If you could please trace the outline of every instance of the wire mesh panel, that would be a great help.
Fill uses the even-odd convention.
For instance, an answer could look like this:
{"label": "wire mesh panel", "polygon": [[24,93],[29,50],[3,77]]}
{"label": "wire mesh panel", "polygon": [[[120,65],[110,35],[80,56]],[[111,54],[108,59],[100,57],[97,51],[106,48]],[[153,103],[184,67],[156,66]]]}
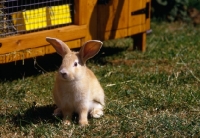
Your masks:
{"label": "wire mesh panel", "polygon": [[18,34],[27,33],[43,30],[55,28],[63,26],[65,26],[72,23],[73,0],[0,0],[0,37],[3,37],[10,36]]}

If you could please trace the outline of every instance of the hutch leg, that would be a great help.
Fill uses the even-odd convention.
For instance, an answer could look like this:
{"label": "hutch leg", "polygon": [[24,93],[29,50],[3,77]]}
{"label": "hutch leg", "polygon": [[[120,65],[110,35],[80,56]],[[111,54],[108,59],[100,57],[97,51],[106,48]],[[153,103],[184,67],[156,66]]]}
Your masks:
{"label": "hutch leg", "polygon": [[147,51],[146,50],[146,32],[143,32],[132,36],[134,42],[134,46],[133,44],[134,47],[134,50],[141,50],[143,52]]}

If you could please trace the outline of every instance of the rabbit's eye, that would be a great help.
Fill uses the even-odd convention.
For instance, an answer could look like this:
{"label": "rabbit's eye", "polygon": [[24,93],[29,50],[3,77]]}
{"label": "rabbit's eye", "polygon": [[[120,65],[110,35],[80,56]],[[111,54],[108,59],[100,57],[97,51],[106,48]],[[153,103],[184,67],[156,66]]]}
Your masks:
{"label": "rabbit's eye", "polygon": [[74,62],[74,66],[77,67],[78,65],[78,63],[76,62]]}

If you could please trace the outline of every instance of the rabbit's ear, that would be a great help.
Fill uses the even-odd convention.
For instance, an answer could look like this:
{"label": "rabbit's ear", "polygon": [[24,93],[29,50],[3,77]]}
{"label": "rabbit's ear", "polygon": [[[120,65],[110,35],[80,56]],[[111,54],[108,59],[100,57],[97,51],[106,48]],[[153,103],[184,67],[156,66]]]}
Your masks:
{"label": "rabbit's ear", "polygon": [[103,43],[101,41],[95,40],[90,40],[92,41],[88,41],[81,47],[80,51],[80,55],[83,63],[84,63],[90,58],[91,58],[97,54],[101,48]]}
{"label": "rabbit's ear", "polygon": [[71,52],[68,46],[62,41],[58,39],[54,38],[46,37],[46,41],[50,43],[55,49],[57,53],[63,57],[65,55],[70,52]]}

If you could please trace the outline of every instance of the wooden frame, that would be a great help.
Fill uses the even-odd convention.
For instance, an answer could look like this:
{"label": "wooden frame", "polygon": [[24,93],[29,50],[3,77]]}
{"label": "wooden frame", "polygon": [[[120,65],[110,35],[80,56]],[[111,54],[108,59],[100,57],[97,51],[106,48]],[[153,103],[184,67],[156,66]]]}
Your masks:
{"label": "wooden frame", "polygon": [[150,29],[150,10],[151,0],[121,0],[110,0],[108,4],[106,5],[98,5],[98,14],[97,12],[98,20],[98,25],[97,36],[102,40],[106,40],[110,39],[121,38],[131,36],[134,40],[134,48],[142,51],[145,52],[146,48],[146,31]]}
{"label": "wooden frame", "polygon": [[[120,0],[110,0],[109,4],[101,5],[97,5],[97,0],[74,0],[74,10],[76,11],[74,17],[74,24],[67,26],[54,29],[41,31],[27,34],[21,34],[4,38],[0,38],[0,63],[6,63],[10,62],[43,55],[48,54],[56,52],[51,45],[44,39],[47,37],[55,37],[62,40],[68,44],[70,48],[75,48],[79,47],[87,40],[92,39],[96,39],[105,40],[125,37],[130,36],[134,38],[134,43],[138,48],[144,52],[146,48],[146,32],[150,27],[150,18],[145,18],[144,14],[134,16],[130,15],[133,10],[138,10],[142,8],[145,8],[146,4],[152,2],[149,0],[123,0],[123,2]],[[106,10],[109,10],[109,14],[106,13]],[[107,16],[106,21],[104,16]],[[147,9],[150,10],[150,8]]]}
{"label": "wooden frame", "polygon": [[76,13],[74,16],[74,25],[58,28],[50,30],[41,31],[27,34],[24,34],[2,38],[0,40],[0,63],[5,63],[20,60],[26,59],[27,58],[39,56],[47,54],[54,53],[55,51],[51,46],[45,39],[47,36],[51,37],[55,37],[69,43],[68,45],[72,48],[79,47],[80,47],[83,42],[83,38],[85,38],[87,33],[86,18],[85,9],[87,2],[87,0],[74,0],[75,5],[74,10],[75,8]]}

